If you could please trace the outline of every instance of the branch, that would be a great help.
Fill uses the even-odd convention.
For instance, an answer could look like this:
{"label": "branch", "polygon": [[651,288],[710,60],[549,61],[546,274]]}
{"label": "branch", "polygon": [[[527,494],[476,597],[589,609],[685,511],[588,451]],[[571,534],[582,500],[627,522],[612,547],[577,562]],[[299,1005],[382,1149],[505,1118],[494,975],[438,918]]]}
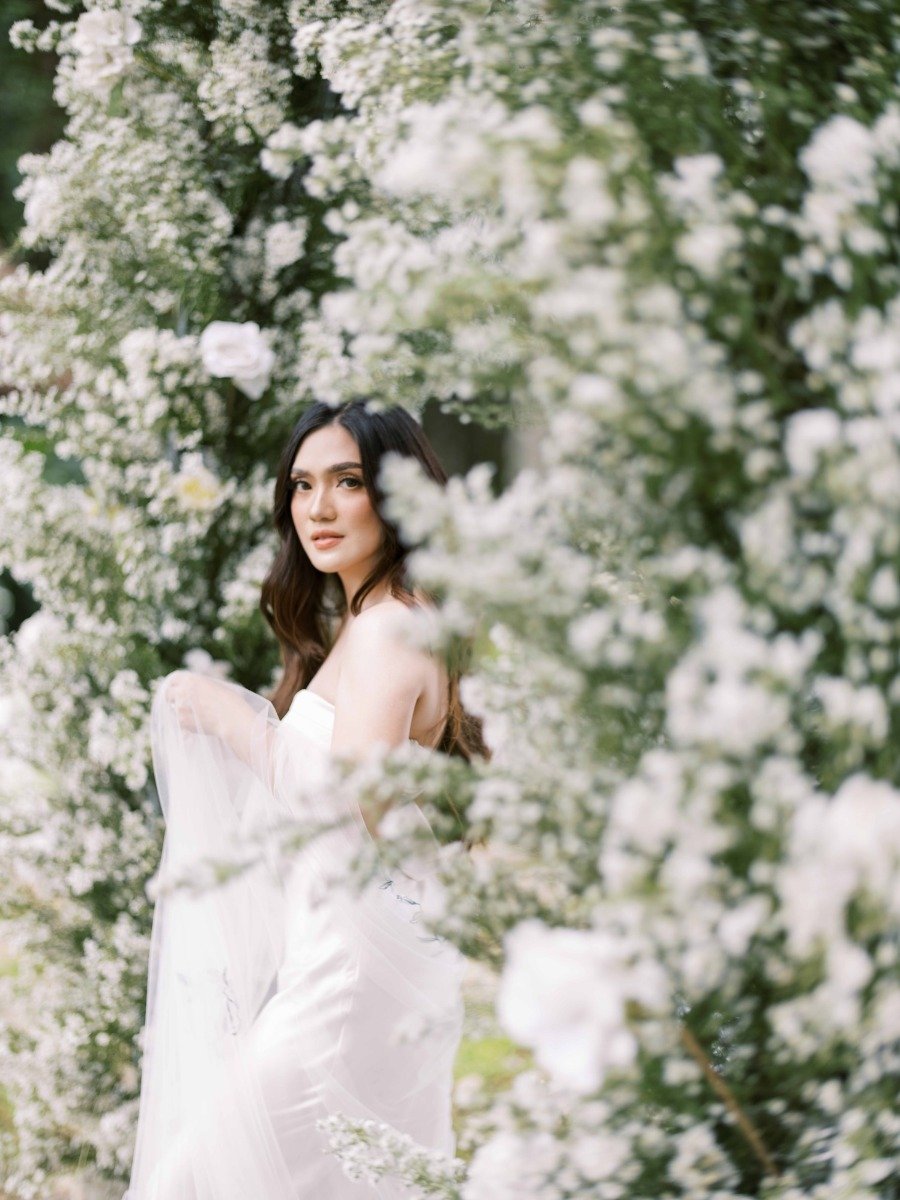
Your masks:
{"label": "branch", "polygon": [[680,1025],[680,1040],[699,1066],[710,1085],[732,1114],[739,1128],[766,1172],[777,1177],[780,1173],[757,1130],[722,1077],[715,1069],[692,1032],[686,1026]]}

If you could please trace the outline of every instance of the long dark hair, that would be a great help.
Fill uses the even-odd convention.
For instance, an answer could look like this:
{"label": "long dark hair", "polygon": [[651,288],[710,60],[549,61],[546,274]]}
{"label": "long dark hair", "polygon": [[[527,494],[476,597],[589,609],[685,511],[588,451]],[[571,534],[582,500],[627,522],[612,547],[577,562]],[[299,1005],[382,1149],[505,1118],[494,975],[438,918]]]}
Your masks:
{"label": "long dark hair", "polygon": [[[448,478],[419,423],[401,406],[372,412],[363,399],[355,399],[334,407],[322,402],[313,403],[296,422],[282,454],[274,490],[274,524],[280,536],[280,548],[261,588],[260,608],[280,644],[283,668],[282,676],[269,698],[280,718],[284,716],[295,694],[311,680],[331,649],[333,622],[346,613],[346,598],[330,576],[314,567],[303,549],[292,520],[290,474],[299,447],[310,433],[337,422],[349,432],[358,446],[364,484],[382,527],[381,557],[351,599],[350,610],[355,617],[361,611],[363,599],[376,586],[386,580],[391,595],[408,605],[418,603],[407,581],[406,560],[410,547],[402,541],[397,527],[382,514],[384,496],[377,480],[382,457],[388,450],[417,459],[427,476],[444,487]],[[477,756],[489,758],[479,719],[466,712],[459,699],[459,679],[472,650],[468,643],[456,642],[452,662],[448,664],[448,699],[446,724],[437,749],[470,760]],[[424,591],[432,604],[436,598]]]}

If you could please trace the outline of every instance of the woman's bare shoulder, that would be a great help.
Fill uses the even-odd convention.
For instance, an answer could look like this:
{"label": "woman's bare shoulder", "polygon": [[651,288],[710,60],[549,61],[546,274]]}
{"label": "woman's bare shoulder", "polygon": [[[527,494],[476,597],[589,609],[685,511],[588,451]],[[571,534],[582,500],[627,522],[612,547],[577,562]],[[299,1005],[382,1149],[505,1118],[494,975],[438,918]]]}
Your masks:
{"label": "woman's bare shoulder", "polygon": [[353,619],[347,631],[348,646],[352,643],[362,646],[395,642],[401,645],[406,644],[405,630],[410,629],[416,618],[414,610],[401,601],[392,598],[378,603],[363,610]]}
{"label": "woman's bare shoulder", "polygon": [[372,666],[388,668],[393,672],[411,672],[423,678],[431,663],[430,654],[416,644],[415,627],[417,616],[415,609],[401,601],[392,598],[366,608],[356,616],[347,631],[343,660],[362,660]]}

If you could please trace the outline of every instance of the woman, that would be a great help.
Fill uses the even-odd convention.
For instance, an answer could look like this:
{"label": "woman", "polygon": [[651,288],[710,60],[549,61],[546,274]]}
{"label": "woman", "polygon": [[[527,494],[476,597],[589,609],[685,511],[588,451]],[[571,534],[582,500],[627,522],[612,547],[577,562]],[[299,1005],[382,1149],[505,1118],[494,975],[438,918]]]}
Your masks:
{"label": "woman", "polygon": [[[262,589],[261,607],[281,646],[284,670],[270,701],[234,684],[181,670],[168,676],[154,699],[151,724],[154,765],[166,826],[151,944],[140,1113],[128,1200],[347,1200],[368,1195],[388,1200],[406,1194],[391,1178],[370,1187],[347,1179],[316,1122],[334,1113],[385,1122],[433,1151],[453,1152],[450,1103],[452,1067],[461,1029],[461,955],[417,923],[418,902],[430,866],[419,857],[395,878],[384,872],[359,893],[341,885],[341,868],[363,847],[376,845],[380,813],[364,812],[338,788],[327,786],[333,759],[358,760],[409,741],[467,757],[486,753],[478,723],[460,708],[456,675],[401,637],[402,620],[430,598],[409,588],[403,568],[408,549],[380,510],[379,463],[387,451],[415,457],[432,480],[447,480],[419,425],[401,408],[375,412],[355,400],[338,408],[316,403],[302,415],[284,450],[275,488],[275,522],[282,544]],[[202,877],[204,860],[233,858],[284,820],[319,830],[283,871],[278,863],[248,852],[245,867],[216,888],[165,890],[171,880]],[[428,828],[423,815],[408,800],[410,815]],[[400,1030],[415,1025],[421,1036],[402,1037]]]}

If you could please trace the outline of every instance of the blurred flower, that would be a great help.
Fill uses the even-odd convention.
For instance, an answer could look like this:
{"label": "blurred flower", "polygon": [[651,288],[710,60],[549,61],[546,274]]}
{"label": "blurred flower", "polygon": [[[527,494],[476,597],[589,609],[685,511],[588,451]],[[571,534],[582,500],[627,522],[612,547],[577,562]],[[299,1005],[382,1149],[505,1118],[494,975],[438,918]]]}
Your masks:
{"label": "blurred flower", "polygon": [[142,31],[139,23],[125,12],[93,9],[79,14],[70,43],[77,55],[76,77],[78,84],[88,90],[105,94],[130,65],[134,57],[132,48],[140,39]]}
{"label": "blurred flower", "polygon": [[199,674],[221,679],[227,678],[231,673],[231,664],[226,661],[214,659],[207,651],[201,648],[193,648],[185,653],[183,660],[185,667],[189,670]]}
{"label": "blurred flower", "polygon": [[218,477],[204,465],[201,453],[192,452],[183,456],[179,470],[173,480],[174,492],[181,506],[187,510],[207,511],[217,507],[224,495],[224,489]]}
{"label": "blurred flower", "polygon": [[237,323],[213,320],[200,335],[199,346],[203,365],[210,375],[229,378],[250,398],[258,399],[268,387],[275,361],[275,356],[258,324],[254,322]]}
{"label": "blurred flower", "polygon": [[307,223],[303,221],[279,221],[270,226],[266,231],[265,244],[266,266],[270,273],[274,274],[297,261],[303,254],[307,231]]}
{"label": "blurred flower", "polygon": [[507,1033],[535,1050],[536,1059],[556,1081],[583,1093],[596,1091],[609,1071],[633,1065],[639,1044],[629,1022],[628,1002],[638,1002],[654,1013],[668,1006],[668,991],[664,971],[655,963],[637,960],[637,946],[603,931],[549,928],[537,920],[523,921],[504,938],[507,957],[497,1001],[498,1016]]}
{"label": "blurred flower", "polygon": [[302,155],[304,144],[302,132],[294,123],[286,122],[267,138],[266,144],[260,155],[260,162],[264,170],[275,178],[286,179],[290,177],[297,159]]}

